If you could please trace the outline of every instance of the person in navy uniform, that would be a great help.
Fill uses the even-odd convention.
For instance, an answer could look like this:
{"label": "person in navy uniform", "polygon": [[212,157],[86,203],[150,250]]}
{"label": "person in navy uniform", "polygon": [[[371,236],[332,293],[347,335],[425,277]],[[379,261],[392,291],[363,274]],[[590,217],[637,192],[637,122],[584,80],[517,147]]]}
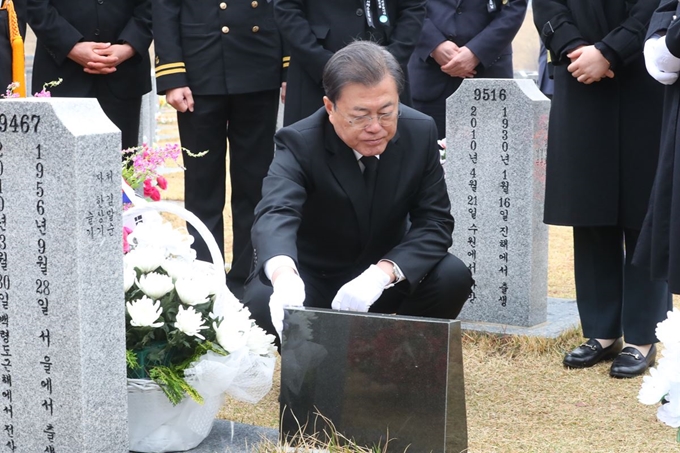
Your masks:
{"label": "person in navy uniform", "polygon": [[414,108],[435,118],[440,140],[446,136],[446,100],[460,85],[464,78],[513,78],[512,50],[511,43],[523,23],[527,6],[527,0],[427,0],[427,16],[424,21],[422,34],[408,65]]}
{"label": "person in navy uniform", "polygon": [[104,112],[122,132],[122,148],[138,146],[139,124],[142,96],[151,90],[149,47],[152,39],[151,24],[151,0],[27,0],[27,21],[37,38],[32,78],[32,92],[41,91],[44,84],[62,78],[62,83],[50,89],[52,97],[96,97]]}
{"label": "person in navy uniform", "polygon": [[[238,297],[242,297],[243,285],[249,273],[252,259],[250,236],[254,209],[261,197],[261,184],[273,157],[274,148],[273,139],[276,126],[280,89],[285,76],[284,69],[288,62],[273,16],[273,4],[266,0],[239,1],[175,0],[153,0],[153,21],[156,57],[155,66],[158,94],[165,95],[168,103],[176,109],[181,145],[192,153],[209,152],[204,156],[196,159],[184,154],[185,176],[185,207],[207,225],[224,254],[223,212],[225,200],[227,139],[229,143],[229,163],[231,186],[231,207],[233,230],[233,260],[227,276],[229,288]],[[189,230],[196,240],[194,244],[198,259],[211,261],[207,246],[190,225]]]}
{"label": "person in navy uniform", "polygon": [[[355,40],[371,40],[385,46],[397,59],[406,75],[408,61],[418,40],[425,15],[425,0],[274,0],[276,21],[291,50],[290,66],[287,83],[284,116],[284,125],[289,125],[312,114],[322,106],[324,93],[322,82],[323,68],[334,53]],[[400,97],[401,102],[411,105],[408,83]]]}

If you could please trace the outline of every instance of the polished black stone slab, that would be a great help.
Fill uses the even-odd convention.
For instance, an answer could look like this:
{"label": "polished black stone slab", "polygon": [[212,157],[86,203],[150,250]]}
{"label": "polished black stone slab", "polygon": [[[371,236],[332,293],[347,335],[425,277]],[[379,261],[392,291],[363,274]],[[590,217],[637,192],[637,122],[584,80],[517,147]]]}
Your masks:
{"label": "polished black stone slab", "polygon": [[336,431],[365,447],[384,445],[389,438],[388,451],[429,452],[461,452],[467,449],[467,436],[460,322],[435,319],[332,311],[322,309],[286,309],[281,357],[281,394],[282,438],[289,439],[302,431],[308,434],[331,432],[331,422]]}

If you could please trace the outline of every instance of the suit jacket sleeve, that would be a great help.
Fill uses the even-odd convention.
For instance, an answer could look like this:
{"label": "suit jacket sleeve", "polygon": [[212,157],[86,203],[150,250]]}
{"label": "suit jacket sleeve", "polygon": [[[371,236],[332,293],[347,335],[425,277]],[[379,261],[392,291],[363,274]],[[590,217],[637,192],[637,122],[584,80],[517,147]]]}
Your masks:
{"label": "suit jacket sleeve", "polygon": [[274,16],[280,30],[294,57],[305,60],[303,66],[315,83],[321,84],[323,68],[334,53],[322,47],[316,39],[324,39],[329,31],[327,27],[323,30],[313,30],[306,17],[304,0],[274,0]]}
{"label": "suit jacket sleeve", "polygon": [[169,89],[188,86],[188,82],[181,44],[180,36],[180,22],[181,0],[152,0],[152,8],[154,43],[156,58],[156,64],[155,71],[158,95],[163,95]]}
{"label": "suit jacket sleeve", "polygon": [[[659,3],[659,0],[639,0],[631,7],[629,17],[625,20],[602,39],[602,43],[614,52],[617,57],[611,57],[607,58],[612,64],[615,61],[621,62],[624,66],[640,56],[643,49],[647,28],[650,22],[651,17]],[[601,50],[604,56],[608,57],[607,50],[595,45]]]}
{"label": "suit jacket sleeve", "polygon": [[147,53],[152,40],[152,9],[151,0],[136,0],[134,11],[132,16],[118,37],[120,41],[126,42],[132,46],[138,56]]}
{"label": "suit jacket sleeve", "polygon": [[397,17],[393,29],[386,47],[402,66],[406,66],[419,40],[426,14],[426,0],[399,0]]}
{"label": "suit jacket sleeve", "polygon": [[554,64],[563,64],[570,61],[565,57],[569,51],[581,44],[588,44],[579,31],[574,22],[566,0],[533,0],[533,7],[534,23],[545,46],[550,52],[552,56],[551,62]]}
{"label": "suit jacket sleeve", "polygon": [[478,34],[468,42],[465,46],[475,54],[484,67],[490,67],[499,57],[501,52],[509,46],[519,30],[524,20],[526,14],[527,4],[527,0],[510,0],[506,5],[501,8],[491,22]]}
{"label": "suit jacket sleeve", "polygon": [[[262,198],[255,211],[255,220],[251,231],[255,259],[254,266],[254,274],[264,275],[264,264],[271,258],[278,255],[290,256],[298,267],[297,240],[297,234],[301,221],[302,209],[307,197],[306,180],[302,166],[292,150],[297,149],[304,149],[305,143],[298,131],[288,128],[283,128],[275,136],[276,151],[267,175],[263,181]],[[265,277],[263,281],[269,282]]]}
{"label": "suit jacket sleeve", "polygon": [[83,35],[59,14],[57,10],[52,6],[50,0],[28,0],[27,7],[27,22],[37,37],[46,48],[46,50],[59,66],[63,63],[74,46],[83,39]]}
{"label": "suit jacket sleeve", "polygon": [[411,227],[400,243],[385,255],[384,259],[392,261],[398,265],[410,284],[411,291],[415,290],[418,284],[437,263],[447,254],[452,242],[452,234],[454,226],[454,220],[450,212],[451,208],[437,144],[437,134],[434,122],[428,122],[429,128],[423,135],[427,136],[427,153],[424,157],[427,161],[412,206],[409,211],[411,223]]}

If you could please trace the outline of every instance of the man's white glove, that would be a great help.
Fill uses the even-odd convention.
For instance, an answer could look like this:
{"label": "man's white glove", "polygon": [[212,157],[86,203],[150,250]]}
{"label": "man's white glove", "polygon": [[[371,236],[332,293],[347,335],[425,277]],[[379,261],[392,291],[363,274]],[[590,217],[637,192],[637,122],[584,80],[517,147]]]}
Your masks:
{"label": "man's white glove", "polygon": [[390,276],[382,270],[377,265],[372,265],[357,277],[341,287],[332,302],[332,308],[336,310],[345,310],[363,312],[367,312],[372,304],[380,297],[385,287],[390,281]]}
{"label": "man's white glove", "polygon": [[[680,71],[680,60],[673,56],[668,50],[665,43],[665,36],[662,40],[658,35],[654,35],[644,43],[644,52],[645,64],[648,72],[654,79],[663,84],[670,85],[676,82],[678,78],[678,71]],[[668,71],[658,66],[659,61],[665,68],[672,69],[678,66],[678,69]],[[678,62],[673,62],[674,58]]]}
{"label": "man's white glove", "polygon": [[282,333],[283,326],[284,310],[284,306],[302,306],[305,299],[305,290],[304,283],[298,274],[291,272],[279,274],[273,284],[273,292],[270,298],[269,305],[272,322],[280,338]]}

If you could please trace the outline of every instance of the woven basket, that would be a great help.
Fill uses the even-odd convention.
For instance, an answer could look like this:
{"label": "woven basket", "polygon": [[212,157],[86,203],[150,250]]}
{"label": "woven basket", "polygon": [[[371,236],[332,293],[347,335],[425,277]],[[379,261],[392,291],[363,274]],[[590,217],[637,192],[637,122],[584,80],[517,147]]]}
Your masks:
{"label": "woven basket", "polygon": [[[155,453],[181,451],[192,449],[201,443],[209,434],[214,420],[224,400],[223,394],[204,396],[204,404],[200,405],[187,397],[174,407],[158,385],[150,379],[128,379],[128,398],[129,446],[131,451]],[[215,304],[221,303],[228,297],[234,297],[227,288],[222,255],[216,242],[207,228],[195,215],[183,208],[168,202],[158,202],[150,203],[137,199],[134,206],[123,213],[124,218],[131,219],[150,211],[172,213],[190,223],[201,236],[207,245],[213,262],[196,261],[195,265],[205,267],[205,271],[214,275],[217,290]],[[191,379],[187,381],[192,384]]]}

